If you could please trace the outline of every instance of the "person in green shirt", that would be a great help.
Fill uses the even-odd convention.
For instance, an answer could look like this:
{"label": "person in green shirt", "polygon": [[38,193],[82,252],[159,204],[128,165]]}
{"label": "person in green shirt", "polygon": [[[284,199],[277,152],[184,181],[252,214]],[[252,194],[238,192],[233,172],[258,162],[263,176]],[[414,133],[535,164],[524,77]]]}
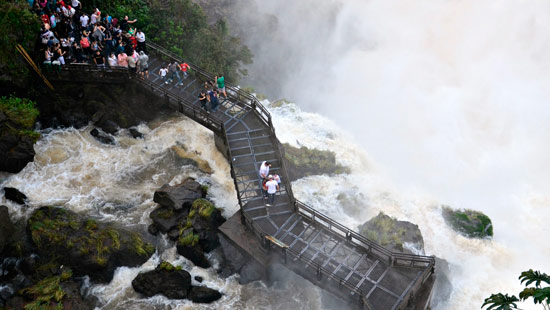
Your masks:
{"label": "person in green shirt", "polygon": [[223,94],[226,99],[227,99],[227,95],[225,85],[224,76],[221,74],[219,74],[216,81],[217,83],[218,91]]}

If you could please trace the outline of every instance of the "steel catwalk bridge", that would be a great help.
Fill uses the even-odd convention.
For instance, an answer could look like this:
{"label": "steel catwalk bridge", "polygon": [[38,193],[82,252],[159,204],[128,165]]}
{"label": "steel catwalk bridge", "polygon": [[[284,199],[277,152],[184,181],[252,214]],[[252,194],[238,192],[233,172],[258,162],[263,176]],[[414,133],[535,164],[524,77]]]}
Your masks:
{"label": "steel catwalk bridge", "polygon": [[[222,149],[231,166],[231,172],[243,217],[247,226],[253,233],[261,245],[291,270],[339,297],[364,309],[408,309],[422,286],[433,273],[435,261],[434,257],[413,255],[392,252],[311,208],[294,198],[285,165],[284,152],[276,136],[270,113],[254,96],[236,86],[226,83],[228,99],[219,98],[221,105],[215,113],[206,113],[200,106],[197,95],[204,88],[204,81],[213,81],[213,75],[192,64],[189,77],[183,80],[183,86],[176,86],[175,82],[166,85],[158,74],[160,67],[172,62],[184,63],[179,57],[154,43],[147,43],[149,58],[149,78],[144,80],[124,68],[101,68],[91,65],[77,64],[64,66],[60,73],[47,74],[52,81],[91,81],[113,83],[126,83],[130,80],[140,84],[178,111],[214,132],[218,148]],[[283,181],[272,206],[266,206],[263,196],[258,171],[263,160],[273,163],[270,172],[279,174]]]}

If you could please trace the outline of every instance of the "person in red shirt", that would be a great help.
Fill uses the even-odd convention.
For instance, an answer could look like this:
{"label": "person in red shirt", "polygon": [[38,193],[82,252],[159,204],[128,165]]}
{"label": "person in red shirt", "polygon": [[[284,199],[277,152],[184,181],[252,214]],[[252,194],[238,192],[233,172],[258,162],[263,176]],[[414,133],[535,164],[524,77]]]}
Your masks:
{"label": "person in red shirt", "polygon": [[183,63],[179,65],[180,69],[183,73],[184,78],[186,79],[188,76],[188,72],[187,72],[190,67],[188,64],[184,62],[185,63]]}

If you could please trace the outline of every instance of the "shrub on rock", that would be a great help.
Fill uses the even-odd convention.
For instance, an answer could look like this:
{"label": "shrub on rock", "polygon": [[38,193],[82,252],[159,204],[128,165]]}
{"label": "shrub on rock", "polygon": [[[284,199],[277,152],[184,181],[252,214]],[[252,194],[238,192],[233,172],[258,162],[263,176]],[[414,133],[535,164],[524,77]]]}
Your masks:
{"label": "shrub on rock", "polygon": [[360,234],[388,248],[393,251],[411,253],[413,252],[405,247],[406,242],[410,246],[414,247],[417,251],[423,253],[424,251],[424,244],[422,235],[417,225],[406,221],[400,221],[381,212],[377,216],[371,219],[359,227]]}
{"label": "shrub on rock", "polygon": [[446,223],[456,231],[469,238],[478,238],[493,237],[493,228],[491,219],[486,215],[478,211],[466,209],[454,210],[447,206],[442,206],[442,213]]}

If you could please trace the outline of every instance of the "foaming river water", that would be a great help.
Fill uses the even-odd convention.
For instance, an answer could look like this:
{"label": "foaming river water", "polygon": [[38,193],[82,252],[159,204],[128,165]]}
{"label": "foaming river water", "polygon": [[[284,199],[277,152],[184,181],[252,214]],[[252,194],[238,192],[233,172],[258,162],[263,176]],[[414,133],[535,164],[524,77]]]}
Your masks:
{"label": "foaming river water", "polygon": [[[420,192],[398,191],[379,166],[350,136],[347,132],[325,117],[312,113],[304,112],[293,103],[271,108],[269,101],[264,101],[272,113],[278,139],[296,146],[306,146],[335,152],[339,163],[351,168],[351,174],[332,176],[312,176],[293,182],[295,197],[353,229],[381,211],[398,218],[418,224],[424,237],[426,254],[446,259],[450,264],[450,278],[453,288],[450,300],[436,305],[435,309],[477,309],[485,297],[496,291],[518,292],[517,273],[529,268],[550,269],[547,261],[540,258],[550,256],[548,246],[536,247],[538,235],[548,230],[544,219],[548,217],[548,198],[540,193],[516,197],[514,203],[521,204],[525,213],[514,218],[515,224],[502,215],[490,213],[495,225],[495,237],[491,240],[468,239],[448,228],[441,216],[441,201],[436,197]],[[145,139],[133,139],[124,130],[118,135],[114,146],[101,144],[88,134],[91,128],[44,131],[41,140],[35,145],[36,157],[22,172],[14,175],[3,175],[0,185],[17,187],[29,197],[31,208],[22,208],[2,199],[1,204],[7,204],[14,219],[26,217],[34,208],[45,205],[59,205],[103,221],[115,221],[145,231],[150,222],[149,213],[157,207],[152,200],[154,191],[165,183],[176,184],[189,176],[196,178],[200,183],[209,185],[209,198],[224,209],[224,216],[230,216],[239,208],[227,161],[215,147],[213,133],[183,116],[173,116],[138,126]],[[215,271],[220,259],[213,254],[214,267],[207,269],[198,268],[177,253],[174,245],[159,236],[156,254],[142,266],[135,268],[122,267],[117,270],[112,283],[101,285],[92,283],[88,293],[97,296],[104,310],[127,309],[251,309],[335,309],[325,303],[320,290],[301,278],[288,273],[286,282],[269,287],[260,282],[239,286],[237,276],[222,278]],[[139,272],[154,269],[162,259],[182,266],[194,276],[203,276],[205,285],[219,290],[224,294],[221,300],[212,305],[195,305],[188,301],[175,301],[159,296],[144,299],[134,292],[130,283]],[[192,163],[178,156],[177,148],[196,154],[207,162],[213,173],[205,173]],[[514,243],[517,238],[525,240],[522,244]],[[526,251],[534,251],[532,255],[525,255]]]}

